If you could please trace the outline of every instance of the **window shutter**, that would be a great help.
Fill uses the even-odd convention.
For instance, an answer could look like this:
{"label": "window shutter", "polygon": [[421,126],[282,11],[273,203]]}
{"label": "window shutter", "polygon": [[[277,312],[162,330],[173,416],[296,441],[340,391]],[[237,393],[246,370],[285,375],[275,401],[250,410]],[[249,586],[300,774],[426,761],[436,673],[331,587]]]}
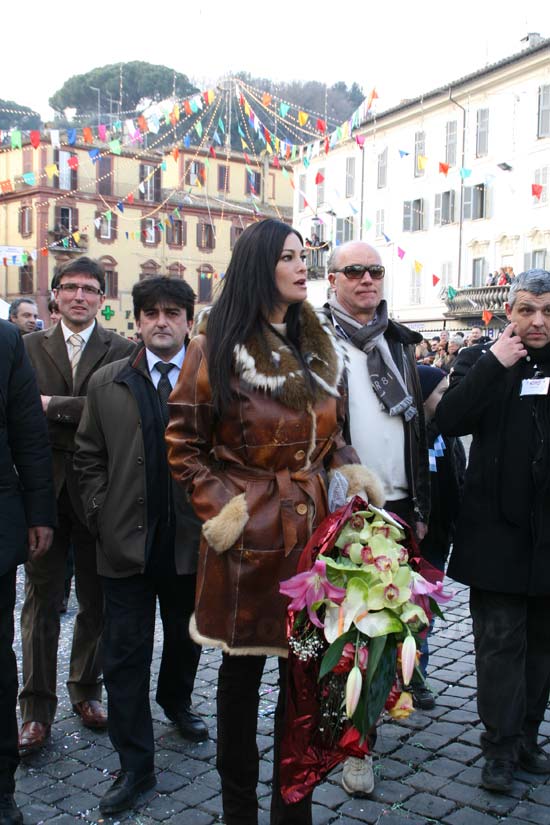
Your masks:
{"label": "window shutter", "polygon": [[56,204],[54,212],[54,231],[59,232],[61,229],[61,206]]}
{"label": "window shutter", "polygon": [[160,243],[161,237],[161,231],[159,228],[158,222],[155,220],[153,220],[154,232],[154,241],[156,245]]}
{"label": "window shutter", "polygon": [[[59,172],[59,149],[53,149],[53,161],[57,166]],[[53,174],[53,187],[59,190],[60,180],[59,174]]]}
{"label": "window shutter", "polygon": [[141,224],[140,222],[141,230],[141,242],[145,244],[146,242],[146,234],[147,228],[146,223],[146,219],[141,219]]}
{"label": "window shutter", "polygon": [[101,224],[97,225],[95,222],[97,219],[102,217],[102,213],[96,210],[94,222],[95,231],[95,238],[98,239],[100,238],[101,226]]}
{"label": "window shutter", "polygon": [[418,199],[418,229],[423,231],[424,227],[424,219],[425,203],[424,199]]}
{"label": "window shutter", "polygon": [[[117,231],[118,217],[116,213],[112,210],[111,217],[111,240],[115,240],[117,237]],[[118,273],[117,276],[118,279]]]}
{"label": "window shutter", "polygon": [[118,271],[112,271],[111,292],[111,297],[116,298],[118,297]]}
{"label": "window shutter", "polygon": [[412,227],[411,218],[412,216],[411,201],[405,201],[403,205],[403,231],[411,231]]}
{"label": "window shutter", "polygon": [[154,198],[155,202],[160,202],[162,198],[161,195],[161,170],[160,166],[155,170],[154,177]]}
{"label": "window shutter", "polygon": [[211,236],[210,234],[211,240],[211,244],[210,249],[214,250],[216,246],[216,238],[214,226],[215,225],[211,224]]}
{"label": "window shutter", "polygon": [[449,223],[455,223],[455,191],[450,189],[449,196]]}
{"label": "window shutter", "polygon": [[196,244],[199,249],[202,249],[204,246],[204,225],[198,221],[197,225]]}
{"label": "window shutter", "polygon": [[182,220],[182,245],[185,246],[187,245],[187,222],[184,220]]}
{"label": "window shutter", "polygon": [[[73,191],[77,190],[78,186],[78,169],[71,169],[70,184],[72,192]],[[76,153],[71,153],[71,157],[77,157]]]}
{"label": "window shutter", "polygon": [[442,197],[440,192],[435,195],[434,216],[434,225],[441,225],[441,201]]}
{"label": "window shutter", "polygon": [[463,215],[463,219],[467,220],[472,218],[472,187],[465,187],[464,190]]}
{"label": "window shutter", "polygon": [[19,211],[18,216],[18,230],[20,235],[24,235],[24,211],[25,207],[21,207]]}
{"label": "window shutter", "polygon": [[[140,164],[139,169],[139,181],[140,185],[143,183],[145,175],[145,169],[144,164]],[[145,200],[145,192],[141,190],[141,185],[138,191],[139,191],[139,200]]]}

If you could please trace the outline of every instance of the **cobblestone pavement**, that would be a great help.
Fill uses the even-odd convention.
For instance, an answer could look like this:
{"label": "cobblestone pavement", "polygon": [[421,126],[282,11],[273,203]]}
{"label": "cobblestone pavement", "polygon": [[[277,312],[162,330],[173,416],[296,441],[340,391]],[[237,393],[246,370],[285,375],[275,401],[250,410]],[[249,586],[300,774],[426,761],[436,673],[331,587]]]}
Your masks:
{"label": "cobblestone pavement", "polygon": [[[467,589],[457,585],[456,597],[446,610],[447,623],[438,622],[431,640],[431,687],[439,694],[435,710],[415,713],[401,724],[387,719],[380,723],[375,759],[376,787],[370,799],[351,799],[340,786],[338,769],[314,793],[314,825],[334,823],[378,823],[382,825],[421,825],[428,822],[449,825],[472,825],[550,823],[550,782],[518,771],[511,796],[494,795],[479,788],[480,772],[479,728],[475,700],[475,678]],[[73,713],[64,687],[60,688],[60,704],[50,743],[42,753],[26,759],[18,771],[16,796],[28,825],[72,825],[79,822],[130,823],[150,825],[161,822],[171,825],[207,825],[222,822],[219,781],[215,768],[215,690],[218,654],[211,650],[203,651],[194,694],[195,707],[209,723],[212,739],[199,745],[184,742],[151,698],[155,723],[157,788],[143,796],[135,810],[128,814],[102,818],[98,808],[99,799],[112,782],[111,773],[119,767],[107,734],[85,730]],[[272,757],[272,730],[276,693],[275,680],[276,660],[268,662],[260,707],[258,743],[262,757],[259,792],[261,810],[260,825],[268,824],[270,761]],[[59,664],[59,685],[65,681],[75,607],[74,597],[62,622]],[[543,745],[548,743],[550,723],[546,720],[541,730]],[[161,639],[158,635],[153,670],[158,670]]]}

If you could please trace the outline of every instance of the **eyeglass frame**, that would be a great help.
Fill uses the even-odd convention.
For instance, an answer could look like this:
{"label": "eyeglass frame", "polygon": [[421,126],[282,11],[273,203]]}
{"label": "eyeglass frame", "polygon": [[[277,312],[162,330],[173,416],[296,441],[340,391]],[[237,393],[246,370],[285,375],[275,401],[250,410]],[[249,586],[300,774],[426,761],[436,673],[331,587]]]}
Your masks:
{"label": "eyeglass frame", "polygon": [[85,295],[89,295],[100,296],[104,294],[103,290],[92,286],[88,284],[76,284],[72,282],[58,284],[54,291],[57,290],[66,291],[68,295],[72,292],[77,293],[80,288]]}
{"label": "eyeglass frame", "polygon": [[[369,272],[370,277],[374,280],[382,280],[385,276],[385,267],[380,264],[373,264],[367,265],[357,264],[353,264],[333,271],[335,274],[341,272],[348,280],[359,280],[364,276],[365,272]],[[376,274],[370,271],[375,270]]]}

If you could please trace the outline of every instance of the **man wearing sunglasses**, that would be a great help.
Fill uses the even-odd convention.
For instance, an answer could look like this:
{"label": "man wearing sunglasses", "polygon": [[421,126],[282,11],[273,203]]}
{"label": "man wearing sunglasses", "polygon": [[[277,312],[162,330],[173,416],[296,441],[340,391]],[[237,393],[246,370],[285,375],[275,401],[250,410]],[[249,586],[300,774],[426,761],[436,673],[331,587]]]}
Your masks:
{"label": "man wearing sunglasses", "polygon": [[[353,241],[335,247],[328,261],[328,277],[334,292],[323,310],[344,343],[348,358],[346,374],[348,397],[344,435],[357,451],[362,463],[374,470],[384,484],[387,509],[403,518],[414,530],[419,541],[425,536],[429,509],[428,454],[422,396],[415,358],[415,345],[423,340],[421,335],[388,318],[388,308],[383,296],[385,270],[377,250],[365,242]],[[371,757],[362,760],[351,758],[344,764],[343,785],[349,793],[370,793],[374,786]],[[426,705],[433,707],[434,700],[430,692],[424,687]],[[370,735],[371,749],[375,740],[375,730]]]}
{"label": "man wearing sunglasses", "polygon": [[103,598],[95,562],[95,541],[86,526],[73,466],[74,438],[83,409],[90,377],[101,366],[129,355],[135,345],[113,332],[103,329],[96,323],[96,314],[104,303],[105,277],[99,262],[86,257],[81,257],[66,264],[54,279],[53,292],[62,320],[48,330],[27,334],[23,341],[36,374],[53,454],[58,526],[48,555],[27,561],[25,596],[21,617],[23,661],[23,684],[19,699],[23,724],[19,736],[19,751],[22,756],[39,750],[49,737],[57,705],[57,651],[60,627],[59,606],[63,597],[67,552],[73,545],[78,612],[75,620],[68,686],[72,707],[88,728],[106,728],[107,720],[101,700],[101,668],[98,649],[102,628]]}

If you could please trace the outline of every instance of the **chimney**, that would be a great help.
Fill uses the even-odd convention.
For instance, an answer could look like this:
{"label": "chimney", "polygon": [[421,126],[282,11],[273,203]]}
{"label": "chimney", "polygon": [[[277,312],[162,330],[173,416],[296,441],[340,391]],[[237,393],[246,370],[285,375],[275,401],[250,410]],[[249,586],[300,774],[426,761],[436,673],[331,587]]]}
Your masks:
{"label": "chimney", "polygon": [[523,38],[522,38],[521,42],[526,44],[525,47],[526,49],[534,47],[539,45],[543,42],[544,38],[539,33],[535,32],[530,32]]}

